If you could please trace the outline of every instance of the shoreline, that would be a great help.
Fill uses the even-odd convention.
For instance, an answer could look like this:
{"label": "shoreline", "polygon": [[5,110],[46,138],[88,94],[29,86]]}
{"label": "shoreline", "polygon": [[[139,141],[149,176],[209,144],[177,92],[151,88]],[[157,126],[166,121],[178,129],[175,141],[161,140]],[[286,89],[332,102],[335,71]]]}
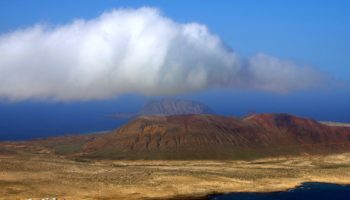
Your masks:
{"label": "shoreline", "polygon": [[[231,192],[213,193],[202,196],[180,196],[163,199],[166,200],[208,200],[212,198],[212,197],[225,195],[236,194],[265,194],[282,193],[289,192],[289,191],[298,189],[306,184],[327,184],[341,186],[346,187],[350,187],[350,180],[349,183],[343,184],[345,183],[340,183],[320,182],[303,182],[300,184],[294,187],[283,190],[269,191],[261,191],[257,192],[251,191],[253,192],[241,192],[237,191],[235,192]],[[154,199],[148,199],[151,200],[159,200],[163,198],[156,198]]]}

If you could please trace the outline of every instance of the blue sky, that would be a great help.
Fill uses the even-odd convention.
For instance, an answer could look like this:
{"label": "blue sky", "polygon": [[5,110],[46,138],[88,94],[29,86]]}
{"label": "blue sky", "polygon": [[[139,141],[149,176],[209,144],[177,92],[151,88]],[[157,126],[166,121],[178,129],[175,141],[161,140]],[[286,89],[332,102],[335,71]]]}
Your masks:
{"label": "blue sky", "polygon": [[0,32],[6,32],[31,25],[40,22],[57,24],[63,24],[71,21],[76,18],[93,18],[105,11],[115,8],[138,8],[144,6],[149,6],[159,8],[167,16],[179,22],[199,22],[207,25],[213,32],[217,34],[234,49],[244,55],[251,55],[261,51],[269,54],[312,64],[343,79],[349,79],[350,69],[350,62],[348,58],[350,50],[350,16],[349,12],[350,2],[345,0],[336,0],[332,1],[322,0],[316,1],[286,0],[282,1],[274,0],[267,0],[263,2],[257,0],[239,1],[222,0],[218,1],[198,0],[157,1],[153,0],[148,1],[128,0],[90,1],[77,0],[73,2],[68,0],[54,1],[37,1],[33,0],[23,1],[15,0],[10,2],[0,1]]}
{"label": "blue sky", "polygon": [[[176,95],[183,98],[199,100],[208,104],[220,114],[233,115],[243,115],[250,112],[286,112],[322,120],[350,122],[350,106],[347,102],[350,98],[350,92],[348,84],[350,80],[350,24],[349,1],[343,0],[326,1],[272,0],[260,1],[256,0],[240,1],[207,1],[203,0],[151,1],[124,0],[114,1],[70,1],[66,0],[56,1],[13,1],[0,1],[0,34],[7,34],[39,23],[57,25],[63,25],[69,23],[78,18],[89,20],[97,17],[102,13],[113,9],[126,8],[137,8],[146,6],[158,8],[163,15],[180,24],[194,22],[207,25],[211,33],[216,35],[242,57],[249,57],[259,53],[267,54],[275,57],[309,65],[336,80],[331,83],[338,86],[303,89],[281,94],[269,91],[263,91],[254,89],[230,88],[223,89],[211,88],[194,92],[186,92]],[[104,120],[102,116],[121,111],[136,111],[146,100],[163,96],[126,95],[122,94],[118,97],[109,98],[105,100],[95,100],[64,102],[50,102],[43,100],[22,100],[15,102],[4,99],[0,101],[0,137],[8,139],[15,138],[17,134],[25,137],[72,132],[84,132],[114,128],[119,123],[109,120]],[[23,132],[32,125],[27,134]]]}

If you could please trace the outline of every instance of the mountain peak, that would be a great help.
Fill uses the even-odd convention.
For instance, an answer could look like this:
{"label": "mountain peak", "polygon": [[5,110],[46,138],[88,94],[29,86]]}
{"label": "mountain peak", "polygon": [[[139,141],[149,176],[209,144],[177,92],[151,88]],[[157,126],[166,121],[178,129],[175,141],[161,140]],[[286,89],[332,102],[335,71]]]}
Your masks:
{"label": "mountain peak", "polygon": [[141,110],[140,109],[139,115],[175,115],[196,114],[210,114],[214,113],[211,108],[210,108],[206,105],[200,102],[188,100],[176,99],[162,99],[160,100],[154,100],[149,102],[145,104]]}

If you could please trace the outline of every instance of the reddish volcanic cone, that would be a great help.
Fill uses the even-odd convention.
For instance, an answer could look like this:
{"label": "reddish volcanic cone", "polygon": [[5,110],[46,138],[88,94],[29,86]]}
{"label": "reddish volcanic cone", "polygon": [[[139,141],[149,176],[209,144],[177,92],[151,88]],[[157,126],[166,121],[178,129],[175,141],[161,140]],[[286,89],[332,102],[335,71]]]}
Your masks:
{"label": "reddish volcanic cone", "polygon": [[293,116],[286,114],[263,114],[259,115],[255,115],[242,119],[238,118],[213,115],[186,115],[164,116],[154,116],[140,117],[117,130],[108,134],[105,134],[92,140],[85,144],[83,150],[87,156],[97,157],[130,158],[163,159],[223,159],[248,158],[279,155],[313,153],[329,153],[342,151],[346,151],[350,149],[350,129],[342,127],[332,127],[321,124],[313,120]]}
{"label": "reddish volcanic cone", "polygon": [[61,155],[80,157],[111,159],[179,159],[183,160],[190,159],[249,159],[273,156],[308,154],[326,154],[350,151],[350,127],[328,126],[311,119],[302,118],[286,114],[257,114],[242,119],[215,115],[183,115],[161,116],[140,116],[117,130],[106,133],[58,137],[21,143],[27,145],[31,145],[37,149],[47,152],[54,152]]}

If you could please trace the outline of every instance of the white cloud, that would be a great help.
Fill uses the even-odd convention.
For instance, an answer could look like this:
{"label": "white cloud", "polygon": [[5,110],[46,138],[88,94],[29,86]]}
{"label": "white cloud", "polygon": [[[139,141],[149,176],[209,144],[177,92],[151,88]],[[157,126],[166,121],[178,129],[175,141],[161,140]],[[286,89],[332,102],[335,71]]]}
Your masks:
{"label": "white cloud", "polygon": [[243,59],[225,47],[219,37],[211,33],[206,26],[197,23],[181,24],[161,15],[158,10],[150,8],[120,9],[107,12],[92,20],[76,20],[69,24],[57,26],[38,25],[21,30],[0,35],[0,97],[17,100],[34,99],[49,99],[63,101],[97,99],[105,98],[124,93],[139,93],[149,95],[167,95],[206,89],[212,87],[250,88],[282,92],[316,86],[323,79],[323,75],[315,70],[263,54],[259,54],[251,58]]}

